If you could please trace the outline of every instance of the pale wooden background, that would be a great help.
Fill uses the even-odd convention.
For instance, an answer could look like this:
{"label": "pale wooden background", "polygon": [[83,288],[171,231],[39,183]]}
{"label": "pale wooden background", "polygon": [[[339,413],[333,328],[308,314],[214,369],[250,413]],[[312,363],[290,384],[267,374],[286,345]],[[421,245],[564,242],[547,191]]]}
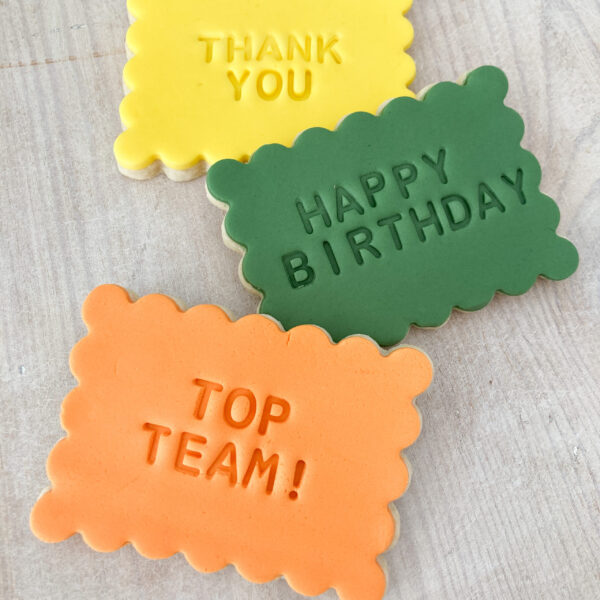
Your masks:
{"label": "pale wooden background", "polygon": [[[526,119],[525,146],[534,151],[544,168],[542,190],[557,199],[563,216],[558,232],[575,241],[582,261],[576,276],[564,282],[539,281],[524,297],[497,297],[488,308],[474,314],[456,314],[438,331],[411,331],[406,341],[427,350],[436,365],[436,381],[420,402],[424,420],[423,436],[407,453],[415,470],[412,486],[397,504],[403,525],[399,543],[387,556],[390,574],[388,599],[600,599],[600,357],[600,3],[596,0],[416,0],[410,15],[417,33],[412,52],[419,68],[414,90],[489,62],[505,68],[511,82],[509,101]],[[282,580],[258,587],[241,579],[231,567],[215,575],[198,575],[180,555],[157,563],[142,558],[129,546],[106,556],[91,551],[78,536],[55,546],[38,542],[28,530],[28,511],[47,482],[44,465],[48,451],[62,435],[58,419],[62,397],[74,384],[67,365],[69,349],[85,333],[79,314],[81,301],[95,285],[105,282],[121,283],[140,294],[157,291],[172,294],[190,305],[206,302],[224,304],[238,316],[255,310],[255,299],[238,283],[237,255],[223,246],[220,235],[221,212],[207,202],[202,181],[176,185],[163,177],[138,184],[119,175],[112,156],[112,143],[120,128],[118,116],[127,19],[124,0],[5,0],[0,2],[0,341],[0,462],[0,595],[3,599],[140,598],[292,600],[297,597]]]}

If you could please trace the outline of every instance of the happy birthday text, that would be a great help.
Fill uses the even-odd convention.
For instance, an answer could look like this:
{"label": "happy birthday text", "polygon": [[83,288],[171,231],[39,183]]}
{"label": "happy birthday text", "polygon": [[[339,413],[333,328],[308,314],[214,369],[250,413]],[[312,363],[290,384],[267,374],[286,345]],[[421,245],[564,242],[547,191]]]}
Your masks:
{"label": "happy birthday text", "polygon": [[[357,265],[364,265],[366,257],[381,259],[384,248],[386,252],[401,252],[406,243],[424,243],[433,238],[464,229],[477,220],[485,221],[490,212],[504,213],[507,207],[500,199],[500,191],[509,191],[515,204],[524,205],[527,201],[523,188],[523,171],[519,168],[512,172],[502,174],[500,178],[502,189],[484,182],[474,184],[471,195],[466,196],[456,193],[442,195],[436,200],[427,200],[423,208],[412,207],[402,211],[395,208],[372,223],[344,231],[342,237],[344,247],[334,248],[329,239],[315,243],[312,252],[324,252],[333,275],[340,275],[339,253],[349,251]],[[350,186],[334,185],[326,196],[322,193],[314,193],[311,200],[297,198],[294,202],[299,225],[308,237],[317,237],[314,232],[318,230],[320,236],[324,231],[342,226],[348,214],[369,216],[369,211],[378,207],[384,190],[388,193],[386,200],[389,205],[389,192],[393,190],[399,201],[412,199],[415,195],[413,187],[423,172],[434,177],[445,187],[449,182],[446,166],[448,152],[442,147],[435,157],[424,153],[419,161],[400,163],[385,171],[372,171],[359,175],[353,185],[360,193],[349,191]],[[281,259],[285,273],[292,288],[297,289],[312,284],[318,275],[311,261],[311,252],[299,249],[284,254]]]}

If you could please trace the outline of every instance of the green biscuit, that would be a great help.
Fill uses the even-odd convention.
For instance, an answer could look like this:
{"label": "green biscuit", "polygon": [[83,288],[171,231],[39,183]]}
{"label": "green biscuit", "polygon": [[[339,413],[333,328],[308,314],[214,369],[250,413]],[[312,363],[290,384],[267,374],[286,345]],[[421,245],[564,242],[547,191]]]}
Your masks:
{"label": "green biscuit", "polygon": [[525,128],[519,115],[503,103],[508,87],[506,76],[497,68],[488,66],[472,71],[462,85],[445,82],[431,87],[422,100],[401,97],[390,102],[379,116],[358,112],[347,117],[334,132],[317,127],[301,134],[292,148],[270,144],[258,149],[247,165],[233,160],[220,161],[210,169],[207,179],[208,194],[228,208],[224,226],[228,236],[245,250],[242,275],[263,297],[259,311],[273,315],[287,328],[308,322],[324,327],[336,341],[350,334],[366,334],[384,346],[400,342],[412,324],[432,328],[444,324],[454,307],[471,312],[487,305],[498,290],[511,295],[526,293],[539,275],[558,281],[574,273],[578,263],[577,249],[567,240],[556,235],[560,212],[554,201],[540,192],[541,169],[535,157],[519,145]]}

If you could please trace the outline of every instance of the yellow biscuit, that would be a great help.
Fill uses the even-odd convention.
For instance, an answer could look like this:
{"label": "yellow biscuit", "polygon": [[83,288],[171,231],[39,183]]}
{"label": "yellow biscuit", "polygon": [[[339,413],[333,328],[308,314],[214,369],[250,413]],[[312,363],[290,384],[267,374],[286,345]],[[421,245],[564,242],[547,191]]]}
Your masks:
{"label": "yellow biscuit", "polygon": [[211,163],[224,158],[244,160],[265,142],[291,145],[297,133],[311,126],[333,128],[343,115],[360,110],[375,112],[389,98],[412,94],[406,87],[414,76],[414,62],[404,51],[410,45],[414,31],[404,15],[412,0],[370,0],[367,6],[360,2],[309,0],[257,0],[250,2],[239,0],[129,0],[128,6],[133,22],[126,39],[132,57],[124,69],[124,84],[129,93],[120,105],[124,131],[115,142],[115,153],[121,172],[142,180],[163,170],[174,180],[187,180],[203,174]]}

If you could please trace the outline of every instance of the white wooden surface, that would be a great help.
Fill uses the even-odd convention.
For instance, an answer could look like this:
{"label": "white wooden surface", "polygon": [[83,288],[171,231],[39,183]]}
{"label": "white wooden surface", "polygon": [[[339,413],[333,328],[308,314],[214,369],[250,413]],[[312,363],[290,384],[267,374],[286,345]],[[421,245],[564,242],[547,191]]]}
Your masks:
{"label": "white wooden surface", "polygon": [[[519,298],[499,297],[477,314],[457,314],[439,331],[412,330],[405,341],[427,350],[436,365],[436,381],[420,402],[424,420],[423,437],[407,452],[415,472],[410,490],[396,504],[403,524],[399,544],[388,554],[390,599],[595,599],[600,597],[600,277],[600,3],[594,0],[416,0],[410,15],[417,33],[412,50],[419,70],[414,90],[441,79],[453,79],[484,62],[504,67],[512,83],[508,102],[522,113],[526,123],[525,145],[538,156],[544,171],[542,190],[557,199],[563,215],[558,232],[575,241],[582,263],[574,277],[564,282],[539,281],[529,293]],[[112,143],[120,128],[118,116],[127,19],[124,0],[5,0],[0,2],[0,517],[0,596],[4,599],[68,598],[291,599],[297,597],[282,580],[254,587],[229,568],[214,575],[199,575],[179,555],[160,562],[144,560],[129,546],[107,556],[92,552],[78,536],[58,545],[44,545],[28,529],[28,512],[47,480],[44,466],[48,451],[62,435],[59,420],[61,399],[75,383],[68,370],[68,351],[85,330],[79,315],[81,301],[95,285],[105,282],[121,283],[140,294],[159,291],[171,294],[190,305],[206,302],[223,304],[238,315],[254,311],[256,301],[239,283],[236,272],[239,256],[224,247],[220,236],[221,212],[207,202],[201,181],[177,185],[163,177],[139,184],[118,174],[112,155]]]}

